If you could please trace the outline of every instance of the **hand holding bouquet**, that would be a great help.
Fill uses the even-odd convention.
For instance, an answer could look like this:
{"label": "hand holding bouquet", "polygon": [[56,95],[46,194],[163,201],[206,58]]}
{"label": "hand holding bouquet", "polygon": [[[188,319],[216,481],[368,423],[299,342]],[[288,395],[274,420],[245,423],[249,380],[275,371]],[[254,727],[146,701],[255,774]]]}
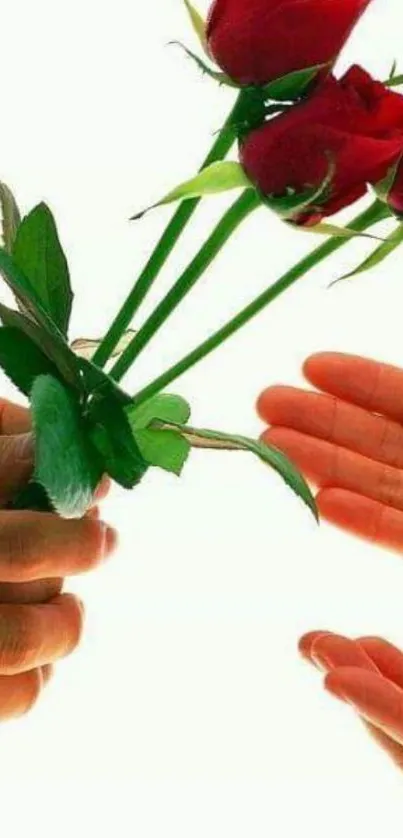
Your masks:
{"label": "hand holding bouquet", "polygon": [[[237,100],[199,173],[164,196],[159,204],[181,203],[102,342],[83,340],[70,345],[68,335],[73,299],[68,266],[50,208],[41,204],[23,217],[9,188],[2,184],[0,194],[3,216],[3,246],[0,250],[0,272],[16,298],[17,310],[0,304],[0,364],[14,383],[30,399],[36,438],[34,481],[11,501],[12,508],[53,509],[65,517],[81,517],[91,506],[95,489],[104,473],[129,490],[139,484],[151,466],[180,474],[192,446],[251,452],[275,469],[316,515],[315,501],[305,480],[280,449],[237,435],[197,428],[190,421],[190,406],[179,396],[165,391],[175,380],[228,339],[309,270],[359,234],[368,237],[373,251],[358,272],[378,264],[403,241],[400,213],[403,209],[403,97],[393,89],[403,80],[394,73],[383,83],[373,80],[365,70],[355,66],[339,80],[333,67],[350,32],[370,0],[216,0],[206,23],[188,0],[185,3],[206,58],[187,51],[212,79],[238,90]],[[248,215],[259,208],[277,212],[297,233],[308,230],[327,239],[223,327],[136,394],[127,394],[120,381]],[[137,325],[139,309],[201,200],[207,195],[237,189],[242,191],[169,292],[144,323]],[[376,201],[345,228],[322,221],[365,195],[371,189]],[[393,225],[387,240],[378,240],[371,227],[388,217]],[[235,144],[239,150],[239,161],[225,159]]]}

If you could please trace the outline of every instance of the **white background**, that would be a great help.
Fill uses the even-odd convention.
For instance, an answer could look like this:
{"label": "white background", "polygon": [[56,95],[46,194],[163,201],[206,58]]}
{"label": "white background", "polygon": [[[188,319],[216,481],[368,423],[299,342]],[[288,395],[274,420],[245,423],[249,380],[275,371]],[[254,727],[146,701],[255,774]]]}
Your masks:
{"label": "white background", "polygon": [[[121,531],[121,546],[115,558],[97,574],[69,583],[87,601],[87,632],[80,652],[58,667],[57,677],[32,715],[0,730],[0,830],[10,836],[116,834],[141,838],[262,838],[267,835],[356,836],[393,832],[403,815],[402,778],[367,738],[351,711],[322,693],[321,678],[297,658],[297,638],[308,629],[327,628],[351,634],[378,633],[403,646],[403,570],[399,558],[363,545],[324,525],[317,529],[304,509],[263,466],[243,454],[194,453],[181,481],[155,471],[133,495],[114,490],[103,515]],[[116,0],[112,2],[15,0],[1,5],[1,118],[0,177],[11,185],[25,211],[44,198],[54,210],[69,258],[76,295],[72,337],[102,333],[136,276],[170,213],[163,209],[136,225],[126,220],[134,212],[195,171],[230,107],[232,95],[202,77],[169,40],[178,39],[196,46],[180,0]],[[328,282],[356,263],[369,246],[358,241],[303,282],[218,353],[181,380],[175,388],[192,402],[194,424],[258,435],[261,428],[253,410],[257,393],[270,382],[302,383],[299,366],[307,354],[322,349],[351,351],[403,365],[401,252],[370,275],[328,291]],[[125,382],[133,391],[173,361],[270,283],[314,243],[313,237],[288,231],[264,209],[251,218]],[[402,40],[403,15],[398,0],[376,0],[343,56],[343,66],[356,59],[383,78],[396,56],[403,71]],[[141,315],[171,283],[221,213],[226,200],[207,201]]]}

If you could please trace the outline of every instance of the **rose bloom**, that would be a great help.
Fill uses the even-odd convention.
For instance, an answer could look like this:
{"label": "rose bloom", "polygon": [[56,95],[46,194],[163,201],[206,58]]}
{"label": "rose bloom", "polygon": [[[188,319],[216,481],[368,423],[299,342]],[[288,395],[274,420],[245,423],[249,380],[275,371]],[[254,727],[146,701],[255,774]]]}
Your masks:
{"label": "rose bloom", "polygon": [[[312,207],[303,210],[292,219],[302,224],[313,224],[349,205],[364,195],[369,184],[375,184],[386,177],[391,167],[396,164],[403,151],[403,96],[372,79],[368,72],[354,65],[340,81],[329,75],[311,97],[252,131],[242,143],[240,150],[241,162],[248,176],[263,196],[282,197],[292,190],[297,194],[322,185],[331,171],[331,181]],[[403,170],[400,177],[400,206],[403,210]]]}
{"label": "rose bloom", "polygon": [[211,9],[208,20],[207,37],[210,53],[219,65],[230,77],[241,85],[261,85],[295,71],[322,64],[333,64],[358,20],[372,0],[216,0]]}

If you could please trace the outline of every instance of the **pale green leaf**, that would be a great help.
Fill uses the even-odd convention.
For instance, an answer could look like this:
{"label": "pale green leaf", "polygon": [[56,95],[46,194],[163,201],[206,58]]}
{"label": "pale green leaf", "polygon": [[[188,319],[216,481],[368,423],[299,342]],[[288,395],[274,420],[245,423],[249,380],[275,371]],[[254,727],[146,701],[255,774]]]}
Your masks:
{"label": "pale green leaf", "polygon": [[134,432],[134,437],[143,457],[150,466],[157,467],[173,473],[179,476],[181,473],[190,451],[190,443],[182,436],[176,432],[171,430],[150,429],[148,430],[139,430]]}
{"label": "pale green leaf", "polygon": [[[91,361],[102,341],[101,339],[92,339],[81,338],[74,340],[71,344],[71,350],[79,357]],[[116,346],[111,356],[111,359],[118,358],[125,350],[129,345],[136,334],[136,331],[130,329],[126,331]]]}
{"label": "pale green leaf", "polygon": [[347,227],[343,227],[329,223],[321,223],[311,226],[302,226],[290,225],[292,226],[300,231],[333,237],[343,238],[347,239],[360,237],[382,242],[385,240],[382,238],[371,234],[353,230]]}
{"label": "pale green leaf", "polygon": [[0,183],[0,203],[2,218],[2,238],[5,250],[11,254],[13,247],[17,233],[21,220],[20,212],[16,201],[9,187],[5,183]]}
{"label": "pale green leaf", "polygon": [[126,410],[132,429],[136,431],[146,429],[150,426],[151,423],[157,420],[164,423],[183,424],[189,421],[191,411],[188,403],[180,396],[162,393],[155,396],[137,407],[134,405],[129,405]]}
{"label": "pale green leaf", "polygon": [[208,65],[195,53],[179,41],[172,41],[171,45],[179,46],[196,65],[201,70],[203,74],[208,76],[218,83],[220,85],[224,85],[233,88],[237,88],[240,86],[231,80],[231,78],[221,71],[217,71]]}
{"label": "pale green leaf", "polygon": [[31,391],[31,403],[36,445],[35,468],[34,478],[45,490],[56,511],[64,518],[81,518],[93,503],[94,492],[101,477],[101,469],[96,453],[89,440],[80,415],[78,404],[73,394],[56,379],[48,375],[37,378]]}
{"label": "pale green leaf", "polygon": [[403,243],[403,224],[401,224],[396,228],[395,228],[379,247],[354,270],[331,283],[331,286],[343,280],[349,279],[353,277],[369,270],[375,267],[381,263]]}
{"label": "pale green leaf", "polygon": [[244,170],[240,164],[234,161],[217,161],[204,169],[193,178],[179,185],[158,202],[146,210],[141,212],[133,217],[133,221],[140,218],[151,209],[174,202],[223,193],[235,189],[249,189],[253,187]]}
{"label": "pale green leaf", "polygon": [[188,0],[184,0],[185,6],[189,15],[193,28],[204,51],[208,54],[208,51],[206,35],[206,23],[201,15],[192,3]]}

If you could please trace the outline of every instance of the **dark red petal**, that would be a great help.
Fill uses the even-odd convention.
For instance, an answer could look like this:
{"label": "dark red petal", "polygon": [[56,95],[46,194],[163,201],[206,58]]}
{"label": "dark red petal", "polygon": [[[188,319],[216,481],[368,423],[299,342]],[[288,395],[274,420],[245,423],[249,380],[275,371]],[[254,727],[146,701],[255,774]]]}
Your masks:
{"label": "dark red petal", "polygon": [[334,62],[357,21],[369,4],[370,0],[217,0],[210,14],[208,28],[208,37],[210,50],[220,66],[235,80],[242,84],[261,84],[300,69],[318,64]]}

